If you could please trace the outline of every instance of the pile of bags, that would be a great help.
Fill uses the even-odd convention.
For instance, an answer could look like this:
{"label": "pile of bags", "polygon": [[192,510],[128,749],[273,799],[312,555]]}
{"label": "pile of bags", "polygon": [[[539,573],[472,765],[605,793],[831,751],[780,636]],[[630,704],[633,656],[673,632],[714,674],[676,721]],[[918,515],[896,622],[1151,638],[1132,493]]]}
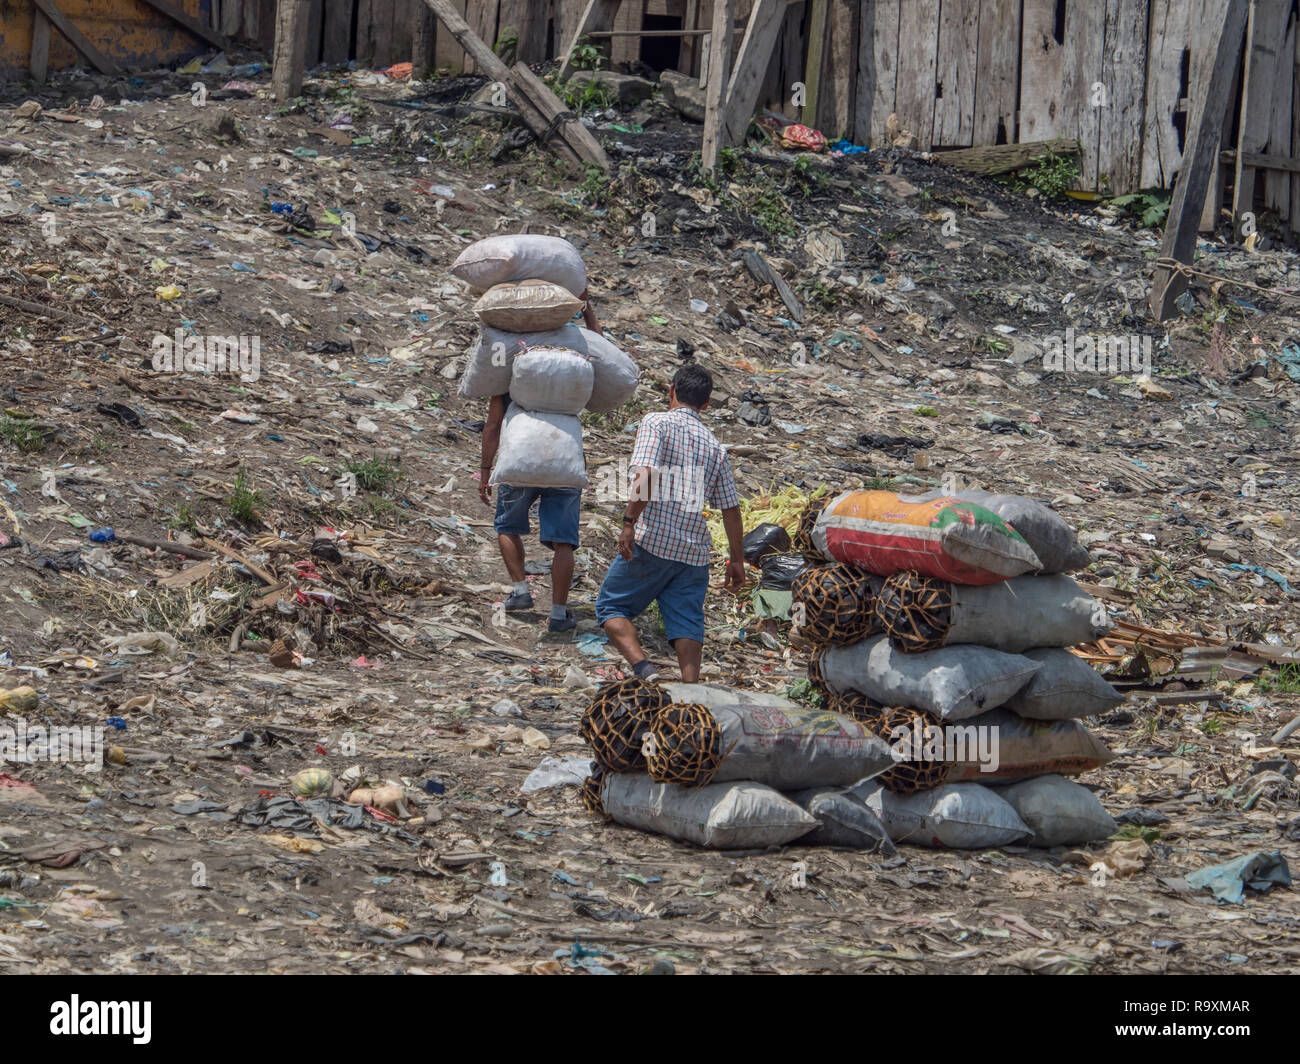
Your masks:
{"label": "pile of bags", "polygon": [[1044,846],[1084,843],[1113,834],[1116,825],[1089,790],[1065,778],[1103,765],[1114,756],[1079,720],[1114,708],[1123,697],[1067,647],[1101,638],[1111,626],[1104,607],[1064,574],[1089,563],[1070,526],[1043,504],[1014,496],[972,492],[970,498],[860,491],[841,494],[806,518],[795,541],[814,564],[794,578],[792,617],[815,645],[808,674],[831,712],[858,720],[889,741],[901,761],[848,791],[876,814],[893,840],[940,847],[983,848],[1018,842]]}
{"label": "pile of bags", "polygon": [[640,375],[632,359],[600,334],[570,323],[583,310],[587,279],[581,256],[569,242],[557,237],[526,234],[485,238],[467,247],[452,266],[452,273],[481,295],[474,307],[482,328],[468,359],[457,393],[463,398],[488,398],[509,393],[512,402],[504,423],[491,483],[521,486],[582,488],[588,486],[578,415],[584,410],[607,414],[630,400]]}
{"label": "pile of bags", "polygon": [[697,684],[652,685],[631,678],[602,687],[583,716],[580,730],[591,749],[598,768],[582,789],[587,807],[623,824],[716,849],[758,849],[800,841],[891,854],[895,851],[879,815],[847,788],[894,763],[888,744],[859,722],[823,709],[810,709],[780,697]]}

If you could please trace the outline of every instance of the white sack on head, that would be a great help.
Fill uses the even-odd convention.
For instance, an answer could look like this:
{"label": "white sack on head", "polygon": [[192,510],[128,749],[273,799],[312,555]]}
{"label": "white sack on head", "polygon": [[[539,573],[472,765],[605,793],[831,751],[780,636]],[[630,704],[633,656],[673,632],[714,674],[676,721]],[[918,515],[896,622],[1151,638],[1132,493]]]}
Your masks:
{"label": "white sack on head", "polygon": [[578,298],[588,287],[585,269],[580,253],[568,241],[558,237],[532,234],[519,234],[489,237],[476,242],[463,250],[451,267],[452,274],[477,289],[486,290],[494,285],[532,278],[542,279],[562,286]]}

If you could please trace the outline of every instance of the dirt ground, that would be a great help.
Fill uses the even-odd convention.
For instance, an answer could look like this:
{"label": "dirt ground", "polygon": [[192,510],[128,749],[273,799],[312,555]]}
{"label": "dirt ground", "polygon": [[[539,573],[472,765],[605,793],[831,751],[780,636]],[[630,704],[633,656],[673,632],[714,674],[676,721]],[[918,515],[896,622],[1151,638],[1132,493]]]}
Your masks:
{"label": "dirt ground", "polygon": [[[410,85],[334,72],[311,79],[299,104],[277,109],[262,78],[157,73],[116,80],[67,74],[39,93],[8,85],[0,102],[0,178],[1,531],[21,544],[0,552],[2,686],[34,685],[41,701],[7,723],[105,726],[108,764],[0,764],[0,972],[719,972],[1300,972],[1300,901],[1287,886],[1228,905],[1180,883],[1190,870],[1274,849],[1300,868],[1299,733],[1272,747],[1269,738],[1298,711],[1300,531],[1296,426],[1298,258],[1285,248],[1206,242],[1197,267],[1211,273],[1167,328],[1149,322],[1143,299],[1159,237],[1117,208],[1031,194],[900,149],[813,160],[755,145],[729,155],[711,181],[691,162],[701,133],[659,100],[592,116],[616,173],[584,174],[535,144],[509,149],[504,120],[454,110],[481,83],[469,78]],[[1157,648],[1125,659],[1131,700],[1092,725],[1116,759],[1084,777],[1127,836],[1078,849],[951,852],[902,847],[896,859],[794,845],[772,853],[718,854],[597,820],[569,786],[521,795],[523,781],[545,756],[585,756],[576,728],[593,684],[621,676],[617,655],[595,635],[593,603],[618,532],[619,504],[585,497],[573,636],[545,636],[549,559],[531,542],[537,613],[506,616],[497,608],[509,589],[475,479],[483,404],[456,399],[456,381],[475,331],[471,298],[446,268],[470,240],[524,229],[567,236],[583,250],[600,321],[644,371],[625,411],[585,421],[589,471],[627,457],[637,417],[665,405],[668,379],[685,356],[711,368],[718,382],[709,425],[728,447],[743,495],[755,500],[787,487],[938,484],[942,478],[1051,500],[1081,533],[1095,561],[1080,577],[1119,620],[1223,643],[1200,670]],[[781,692],[804,676],[808,649],[722,591],[710,593],[705,680]],[[1154,388],[1128,374],[1046,372],[1032,345],[1069,330],[1153,338]],[[155,371],[152,341],[177,332],[258,338],[258,378]],[[406,818],[291,798],[288,778],[308,766],[407,785]],[[744,266],[744,251],[761,251],[802,302],[802,322]],[[1091,867],[1124,843],[1138,855],[1099,886]],[[268,652],[288,636],[303,667],[277,668]],[[672,654],[646,618],[647,648],[666,666]],[[772,424],[748,425],[736,413],[759,399]],[[864,433],[913,439],[881,451]],[[516,702],[522,718],[493,716],[500,699]]]}

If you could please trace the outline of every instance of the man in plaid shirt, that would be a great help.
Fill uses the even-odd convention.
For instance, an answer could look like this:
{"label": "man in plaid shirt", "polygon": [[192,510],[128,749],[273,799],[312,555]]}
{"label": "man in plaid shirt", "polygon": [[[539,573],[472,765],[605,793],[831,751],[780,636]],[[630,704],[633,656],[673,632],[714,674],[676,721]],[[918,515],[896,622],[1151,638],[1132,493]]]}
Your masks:
{"label": "man in plaid shirt", "polygon": [[710,374],[700,366],[688,365],[677,371],[670,386],[668,411],[646,415],[640,423],[632,458],[632,488],[615,559],[601,587],[596,604],[597,620],[641,680],[654,681],[659,675],[640,646],[632,620],[657,600],[667,637],[676,652],[683,682],[698,681],[704,636],[704,602],[707,590],[711,540],[703,513],[704,503],[721,510],[730,551],[724,586],[735,593],[746,584],[738,494],[723,447],[701,421],[700,412],[708,406],[713,384]]}

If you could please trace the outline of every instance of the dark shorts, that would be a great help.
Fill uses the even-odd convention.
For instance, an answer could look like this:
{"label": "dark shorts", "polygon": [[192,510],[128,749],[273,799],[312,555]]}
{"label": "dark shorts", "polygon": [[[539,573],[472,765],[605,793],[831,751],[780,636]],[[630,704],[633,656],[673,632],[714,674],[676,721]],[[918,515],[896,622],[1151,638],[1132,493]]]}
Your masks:
{"label": "dark shorts", "polygon": [[528,535],[531,530],[529,518],[532,504],[538,500],[538,517],[540,540],[544,545],[553,549],[556,544],[566,544],[577,547],[579,543],[579,524],[581,505],[581,488],[565,488],[516,487],[502,484],[497,488],[497,505],[494,522],[495,531],[499,534],[514,535]]}
{"label": "dark shorts", "polygon": [[708,565],[696,566],[660,558],[637,545],[630,563],[618,555],[608,571],[596,600],[596,620],[601,625],[615,616],[634,620],[654,601],[658,602],[667,638],[670,642],[682,637],[704,642],[704,604],[708,586]]}

